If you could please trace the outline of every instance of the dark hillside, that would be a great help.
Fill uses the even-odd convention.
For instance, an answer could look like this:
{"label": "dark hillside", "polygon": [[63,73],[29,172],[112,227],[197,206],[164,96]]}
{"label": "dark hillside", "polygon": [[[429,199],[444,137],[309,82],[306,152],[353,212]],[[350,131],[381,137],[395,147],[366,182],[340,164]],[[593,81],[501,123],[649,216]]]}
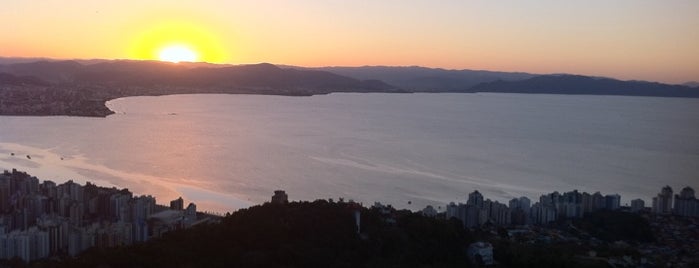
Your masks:
{"label": "dark hillside", "polygon": [[296,202],[285,205],[267,204],[238,211],[225,218],[218,224],[210,224],[168,234],[162,238],[143,244],[120,248],[90,250],[76,259],[59,262],[44,262],[36,265],[68,267],[467,267],[467,259],[463,251],[468,241],[465,231],[455,222],[433,219],[403,211],[395,224],[388,223],[378,211],[361,208],[362,235],[357,234],[353,215],[356,205],[345,203],[333,203],[320,200],[313,202]]}
{"label": "dark hillside", "polygon": [[478,85],[471,88],[470,91],[477,92],[520,93],[559,94],[592,95],[612,95],[635,96],[674,97],[688,97],[695,98],[699,97],[699,90],[679,85],[671,85],[652,82],[636,81],[623,81],[606,78],[600,78],[572,75],[543,75],[520,81],[497,81]]}

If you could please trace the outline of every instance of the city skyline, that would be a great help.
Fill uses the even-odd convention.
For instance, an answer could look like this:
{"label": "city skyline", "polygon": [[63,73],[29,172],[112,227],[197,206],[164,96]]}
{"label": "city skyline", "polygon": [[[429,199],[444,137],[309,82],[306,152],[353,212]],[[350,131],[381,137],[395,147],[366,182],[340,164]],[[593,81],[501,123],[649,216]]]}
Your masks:
{"label": "city skyline", "polygon": [[[159,205],[152,195],[136,195],[127,189],[110,188],[88,183],[84,185],[69,181],[58,184],[50,180],[42,180],[29,174],[15,170],[0,172],[0,259],[18,257],[27,262],[67,253],[72,257],[92,247],[104,248],[143,243],[171,231],[189,228],[204,223],[219,222],[221,216],[197,212],[196,199],[186,207],[182,197],[169,201],[169,206]],[[664,186],[653,201],[651,207],[647,207],[641,199],[633,199],[631,207],[621,206],[619,194],[602,194],[598,191],[593,194],[576,190],[561,193],[557,191],[541,195],[538,201],[524,197],[514,198],[507,203],[494,202],[476,190],[467,194],[467,203],[447,203],[442,211],[436,211],[433,206],[428,206],[420,212],[423,216],[435,218],[440,214],[447,220],[454,218],[460,221],[464,229],[482,228],[488,224],[496,226],[546,226],[564,220],[585,218],[599,211],[623,211],[633,213],[650,213],[658,215],[674,215],[684,217],[699,217],[699,202],[690,186],[685,187],[674,198],[671,186]],[[289,206],[288,196],[283,190],[275,190],[270,202],[261,205]],[[388,216],[395,212],[391,205],[387,206],[377,202],[371,207]],[[350,200],[346,202],[354,207],[358,234],[360,229],[360,211],[363,205]],[[337,203],[345,203],[342,197]],[[328,203],[334,203],[333,199],[328,199]]]}

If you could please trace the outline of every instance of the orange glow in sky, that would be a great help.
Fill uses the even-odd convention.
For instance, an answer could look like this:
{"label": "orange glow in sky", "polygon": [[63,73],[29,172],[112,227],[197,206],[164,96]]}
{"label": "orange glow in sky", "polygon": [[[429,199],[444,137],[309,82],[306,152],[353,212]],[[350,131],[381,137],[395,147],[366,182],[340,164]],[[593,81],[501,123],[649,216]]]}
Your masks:
{"label": "orange glow in sky", "polygon": [[145,22],[139,25],[133,25],[132,27],[137,30],[131,39],[130,49],[127,55],[128,58],[136,59],[161,60],[173,62],[186,61],[201,61],[215,63],[224,63],[229,61],[226,49],[222,46],[225,41],[221,40],[222,35],[212,32],[212,27],[203,24],[198,26],[195,22],[172,20],[164,20],[156,22]]}
{"label": "orange glow in sky", "polygon": [[542,73],[569,73],[677,83],[699,79],[699,0],[648,1],[644,0],[588,1],[447,0],[441,1],[413,0],[357,1],[329,0],[321,1],[307,0],[285,1],[262,0],[220,1],[215,0],[185,1],[158,0],[148,1],[123,0],[67,1],[52,0],[40,1],[4,0],[0,12],[0,57],[49,57],[53,58],[160,59],[164,49],[173,46],[183,46],[195,54],[197,61],[238,64],[264,62],[305,66],[417,65],[453,69],[477,69]]}

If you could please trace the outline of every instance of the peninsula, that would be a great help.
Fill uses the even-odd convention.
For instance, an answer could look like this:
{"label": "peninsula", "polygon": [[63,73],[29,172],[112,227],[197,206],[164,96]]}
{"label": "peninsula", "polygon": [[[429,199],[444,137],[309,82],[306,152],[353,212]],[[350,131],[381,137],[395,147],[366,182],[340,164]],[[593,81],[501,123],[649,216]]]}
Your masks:
{"label": "peninsula", "polygon": [[699,90],[685,85],[673,85],[640,81],[623,81],[614,79],[572,75],[536,75],[532,74],[483,71],[434,69],[421,67],[337,67],[307,68],[291,66],[278,66],[267,63],[244,65],[223,65],[200,63],[121,60],[58,61],[43,60],[34,62],[19,62],[0,65],[0,115],[24,115],[45,116],[58,115],[104,117],[113,113],[105,106],[105,102],[112,99],[131,96],[151,96],[177,94],[205,94],[209,93],[307,96],[340,92],[371,92],[394,93],[429,92],[474,93],[483,92],[543,94],[609,95],[699,98]]}
{"label": "peninsula", "polygon": [[177,94],[199,94],[210,93],[306,96],[336,92],[407,92],[376,80],[360,80],[342,76],[324,71],[285,69],[267,63],[235,66],[221,65],[208,65],[173,63],[154,61],[125,61],[107,61],[94,64],[82,64],[76,61],[44,61],[28,63],[20,63],[0,66],[0,115],[61,115],[103,117],[113,113],[104,105],[106,101],[117,98],[132,96],[151,96]]}

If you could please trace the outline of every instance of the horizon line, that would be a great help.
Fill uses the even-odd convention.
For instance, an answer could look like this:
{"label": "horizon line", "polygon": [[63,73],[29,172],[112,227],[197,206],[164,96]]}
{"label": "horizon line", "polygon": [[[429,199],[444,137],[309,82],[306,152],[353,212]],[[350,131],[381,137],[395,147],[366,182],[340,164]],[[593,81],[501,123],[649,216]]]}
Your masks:
{"label": "horizon line", "polygon": [[387,65],[383,64],[373,65],[326,65],[306,66],[282,63],[276,63],[260,61],[261,62],[239,63],[226,63],[218,62],[196,61],[192,62],[182,61],[177,63],[155,59],[108,58],[59,58],[36,56],[6,56],[0,55],[0,59],[9,59],[32,60],[25,62],[16,62],[19,63],[29,63],[43,61],[131,61],[168,63],[176,65],[181,63],[184,64],[204,64],[224,66],[240,66],[262,64],[270,64],[281,67],[293,67],[310,69],[325,68],[365,68],[374,67],[397,68],[422,68],[435,70],[452,71],[463,71],[486,72],[520,74],[527,74],[536,76],[557,75],[570,75],[583,76],[597,78],[605,78],[628,82],[632,81],[641,82],[652,82],[673,85],[680,85],[685,86],[690,83],[699,83],[699,78],[681,82],[670,82],[657,80],[635,79],[625,79],[617,77],[575,73],[556,72],[546,73],[541,73],[522,71],[495,70],[481,69],[457,68],[440,67],[436,66],[412,65]]}

